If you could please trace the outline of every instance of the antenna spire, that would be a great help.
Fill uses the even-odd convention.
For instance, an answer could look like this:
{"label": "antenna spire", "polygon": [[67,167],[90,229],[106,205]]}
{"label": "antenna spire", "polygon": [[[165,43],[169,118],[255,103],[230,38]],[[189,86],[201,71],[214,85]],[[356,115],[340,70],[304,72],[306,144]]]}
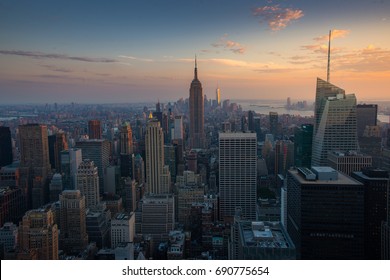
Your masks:
{"label": "antenna spire", "polygon": [[330,57],[331,41],[331,29],[329,32],[328,52],[328,56],[327,71],[327,81],[329,84],[330,78]]}
{"label": "antenna spire", "polygon": [[195,53],[195,62],[194,75],[194,79],[198,79],[197,72],[197,57]]}

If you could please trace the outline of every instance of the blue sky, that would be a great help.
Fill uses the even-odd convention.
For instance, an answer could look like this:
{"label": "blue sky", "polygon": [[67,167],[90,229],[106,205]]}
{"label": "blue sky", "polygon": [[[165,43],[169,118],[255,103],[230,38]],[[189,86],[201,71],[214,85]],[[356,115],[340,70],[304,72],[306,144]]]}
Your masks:
{"label": "blue sky", "polygon": [[326,35],[330,29],[335,30],[332,46],[331,82],[357,95],[358,99],[388,99],[390,84],[390,0],[356,1],[255,1],[251,0],[231,1],[58,1],[0,1],[0,96],[3,103],[31,102],[131,102],[165,100],[175,100],[188,97],[189,85],[192,79],[194,54],[198,56],[199,77],[203,85],[205,94],[213,98],[216,85],[220,86],[223,98],[237,99],[241,98],[258,99],[274,98],[313,99],[316,76],[326,77]]}

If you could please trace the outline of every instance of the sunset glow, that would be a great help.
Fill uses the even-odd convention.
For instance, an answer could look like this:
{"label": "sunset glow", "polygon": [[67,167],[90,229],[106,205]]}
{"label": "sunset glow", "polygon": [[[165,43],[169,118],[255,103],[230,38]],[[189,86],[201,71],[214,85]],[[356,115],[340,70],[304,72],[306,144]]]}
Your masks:
{"label": "sunset glow", "polygon": [[331,82],[351,93],[355,93],[359,100],[390,100],[390,86],[390,5],[389,1],[327,1],[323,3],[307,1],[256,1],[252,0],[236,1],[99,1],[7,1],[0,2],[0,103],[34,102],[115,102],[170,101],[188,97],[189,82],[192,77],[194,54],[198,56],[199,78],[202,82],[205,95],[213,97],[217,83],[221,89],[222,99],[264,99],[271,98],[314,99],[316,77],[326,78],[328,31],[333,30],[331,48]]}

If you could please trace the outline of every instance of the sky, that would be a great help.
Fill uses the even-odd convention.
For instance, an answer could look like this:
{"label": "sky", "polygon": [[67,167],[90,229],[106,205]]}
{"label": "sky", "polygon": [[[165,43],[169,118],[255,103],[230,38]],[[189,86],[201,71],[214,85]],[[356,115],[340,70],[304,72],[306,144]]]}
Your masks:
{"label": "sky", "polygon": [[371,100],[390,100],[390,0],[329,0],[325,1],[227,0],[96,0],[92,1],[20,0],[0,0],[0,104],[17,103],[77,102],[82,103],[165,102],[188,98],[190,84],[193,78],[195,54],[197,56],[198,76],[203,86],[203,92],[210,99],[214,99],[217,86],[221,89],[221,99],[275,99],[314,100],[316,77],[326,79],[328,34],[332,30],[330,74],[330,82],[357,96],[358,101]]}

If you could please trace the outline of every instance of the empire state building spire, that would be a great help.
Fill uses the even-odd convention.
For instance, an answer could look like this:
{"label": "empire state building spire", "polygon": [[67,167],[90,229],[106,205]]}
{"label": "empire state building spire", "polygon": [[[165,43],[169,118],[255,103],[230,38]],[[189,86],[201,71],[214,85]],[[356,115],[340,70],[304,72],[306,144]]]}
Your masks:
{"label": "empire state building spire", "polygon": [[197,69],[197,58],[195,54],[195,61],[194,76],[194,80],[198,80]]}
{"label": "empire state building spire", "polygon": [[197,65],[197,59],[195,55],[194,78],[191,83],[190,88],[189,104],[190,118],[190,131],[189,136],[190,140],[189,145],[192,148],[204,148],[205,143],[204,122],[204,105],[202,83],[198,80]]}

